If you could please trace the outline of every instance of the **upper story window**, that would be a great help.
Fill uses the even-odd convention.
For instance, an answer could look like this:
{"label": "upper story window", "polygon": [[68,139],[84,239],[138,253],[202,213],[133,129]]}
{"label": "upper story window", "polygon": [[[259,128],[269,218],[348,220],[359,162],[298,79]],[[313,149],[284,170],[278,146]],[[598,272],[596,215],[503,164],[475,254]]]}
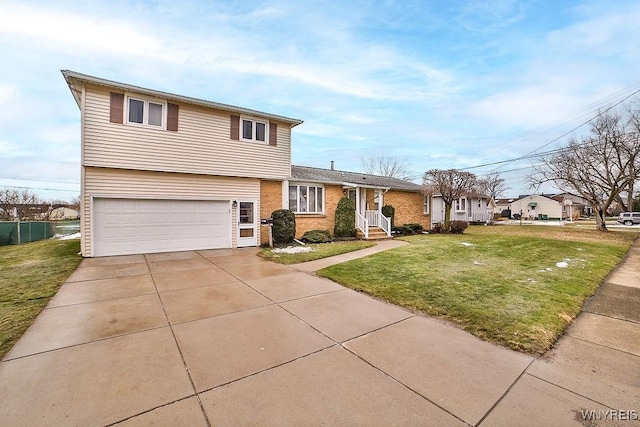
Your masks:
{"label": "upper story window", "polygon": [[270,146],[277,146],[277,123],[252,117],[235,115],[230,115],[230,139],[260,143],[269,145]]}
{"label": "upper story window", "polygon": [[323,196],[324,190],[323,186],[302,185],[289,185],[289,210],[298,213],[324,213]]}
{"label": "upper story window", "polygon": [[127,123],[132,124],[137,124],[165,129],[166,103],[159,101],[128,96],[126,99],[126,113]]}
{"label": "upper story window", "polygon": [[250,118],[242,117],[241,119],[242,135],[242,139],[246,141],[258,142],[265,143],[267,142],[268,128],[268,122]]}
{"label": "upper story window", "polygon": [[425,214],[429,214],[430,212],[430,197],[429,195],[425,195],[424,197],[423,204],[423,213]]}
{"label": "upper story window", "polygon": [[178,131],[179,109],[179,105],[156,99],[146,99],[142,97],[133,96],[115,92],[110,92],[109,122],[122,124],[124,123],[137,125],[177,132]]}
{"label": "upper story window", "polygon": [[460,197],[460,198],[454,201],[454,208],[456,212],[464,212],[466,211],[467,201],[466,197]]}

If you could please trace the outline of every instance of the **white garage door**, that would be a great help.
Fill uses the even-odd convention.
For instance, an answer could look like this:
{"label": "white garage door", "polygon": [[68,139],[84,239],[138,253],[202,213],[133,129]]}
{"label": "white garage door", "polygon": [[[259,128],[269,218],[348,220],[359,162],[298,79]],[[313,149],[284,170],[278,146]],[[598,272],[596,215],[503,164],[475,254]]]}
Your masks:
{"label": "white garage door", "polygon": [[94,256],[133,254],[219,248],[227,248],[231,246],[231,234],[230,205],[228,201],[144,200],[95,198],[93,209],[94,226],[93,228]]}

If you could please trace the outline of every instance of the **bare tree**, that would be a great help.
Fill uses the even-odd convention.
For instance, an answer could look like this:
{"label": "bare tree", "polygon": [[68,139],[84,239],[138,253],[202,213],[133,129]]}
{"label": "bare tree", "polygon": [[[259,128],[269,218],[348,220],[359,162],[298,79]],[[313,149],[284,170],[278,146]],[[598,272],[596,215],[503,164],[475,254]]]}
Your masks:
{"label": "bare tree", "polygon": [[445,207],[444,230],[450,231],[451,213],[452,205],[456,200],[473,192],[477,185],[477,179],[475,175],[469,172],[466,172],[455,169],[444,170],[432,169],[425,173],[423,179],[423,190],[426,195],[436,196],[440,196],[444,203]]}
{"label": "bare tree", "polygon": [[478,191],[485,195],[490,197],[494,200],[503,194],[508,188],[505,183],[505,181],[497,172],[492,174],[488,174],[485,178],[478,179]]}
{"label": "bare tree", "polygon": [[397,178],[405,180],[409,180],[409,174],[405,163],[396,157],[382,156],[371,155],[371,156],[365,158],[361,158],[361,165],[366,174]]}
{"label": "bare tree", "polygon": [[5,188],[0,190],[0,220],[8,221],[12,221],[16,219],[37,219],[48,211],[50,206],[46,204],[37,196],[26,189],[21,190]]}
{"label": "bare tree", "polygon": [[567,147],[543,159],[543,165],[535,167],[535,172],[528,178],[533,187],[545,182],[552,182],[560,189],[576,192],[588,200],[596,216],[596,229],[606,232],[605,213],[622,192],[631,190],[633,184],[640,176],[640,151],[639,124],[637,116],[631,115],[625,120],[619,115],[607,111],[592,121],[589,134],[579,139],[574,136],[570,137]]}

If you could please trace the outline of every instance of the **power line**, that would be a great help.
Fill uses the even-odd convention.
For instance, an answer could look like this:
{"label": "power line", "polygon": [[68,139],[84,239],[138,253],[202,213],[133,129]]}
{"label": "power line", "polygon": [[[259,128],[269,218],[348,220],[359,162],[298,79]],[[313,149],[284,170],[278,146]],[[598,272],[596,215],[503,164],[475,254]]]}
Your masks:
{"label": "power line", "polygon": [[3,187],[10,188],[22,189],[33,190],[54,191],[64,192],[75,193],[79,193],[79,191],[77,190],[59,189],[51,188],[33,187],[15,186],[7,185]]}
{"label": "power line", "polygon": [[62,181],[48,180],[36,179],[26,178],[8,177],[0,176],[0,179],[8,179],[13,180],[30,181],[41,182],[54,183],[73,184],[80,185],[80,182]]}
{"label": "power line", "polygon": [[[527,158],[535,153],[539,150],[546,147],[551,144],[568,135],[583,126],[589,123],[596,118],[601,116],[628,99],[637,94],[640,93],[640,89],[633,92],[610,106],[603,111],[600,111],[593,117],[556,138],[544,144],[536,149],[529,152],[519,158],[512,160],[515,161]],[[538,157],[546,154],[540,153],[533,157]],[[490,173],[495,171],[501,167],[491,169]]]}

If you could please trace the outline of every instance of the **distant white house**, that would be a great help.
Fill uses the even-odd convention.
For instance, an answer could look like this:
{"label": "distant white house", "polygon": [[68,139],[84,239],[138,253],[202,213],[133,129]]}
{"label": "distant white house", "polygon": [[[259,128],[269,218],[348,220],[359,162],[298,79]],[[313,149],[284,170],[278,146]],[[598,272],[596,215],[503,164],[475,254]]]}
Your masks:
{"label": "distant white house", "polygon": [[556,194],[542,194],[522,195],[512,198],[502,198],[496,200],[494,212],[498,214],[508,209],[512,218],[518,218],[520,214],[523,219],[549,219],[576,220],[582,215],[591,215],[591,208],[585,198],[568,193],[560,193]]}
{"label": "distant white house", "polygon": [[[493,218],[493,208],[494,202],[490,197],[477,194],[471,194],[460,198],[454,202],[451,211],[451,220],[457,220],[478,223],[485,223],[489,221]],[[433,195],[431,198],[431,218],[432,224],[435,224],[444,222],[445,212],[445,205],[441,195]]]}
{"label": "distant white house", "polygon": [[51,220],[64,220],[79,219],[79,212],[78,210],[63,206],[61,206],[54,209],[49,213],[48,218]]}

